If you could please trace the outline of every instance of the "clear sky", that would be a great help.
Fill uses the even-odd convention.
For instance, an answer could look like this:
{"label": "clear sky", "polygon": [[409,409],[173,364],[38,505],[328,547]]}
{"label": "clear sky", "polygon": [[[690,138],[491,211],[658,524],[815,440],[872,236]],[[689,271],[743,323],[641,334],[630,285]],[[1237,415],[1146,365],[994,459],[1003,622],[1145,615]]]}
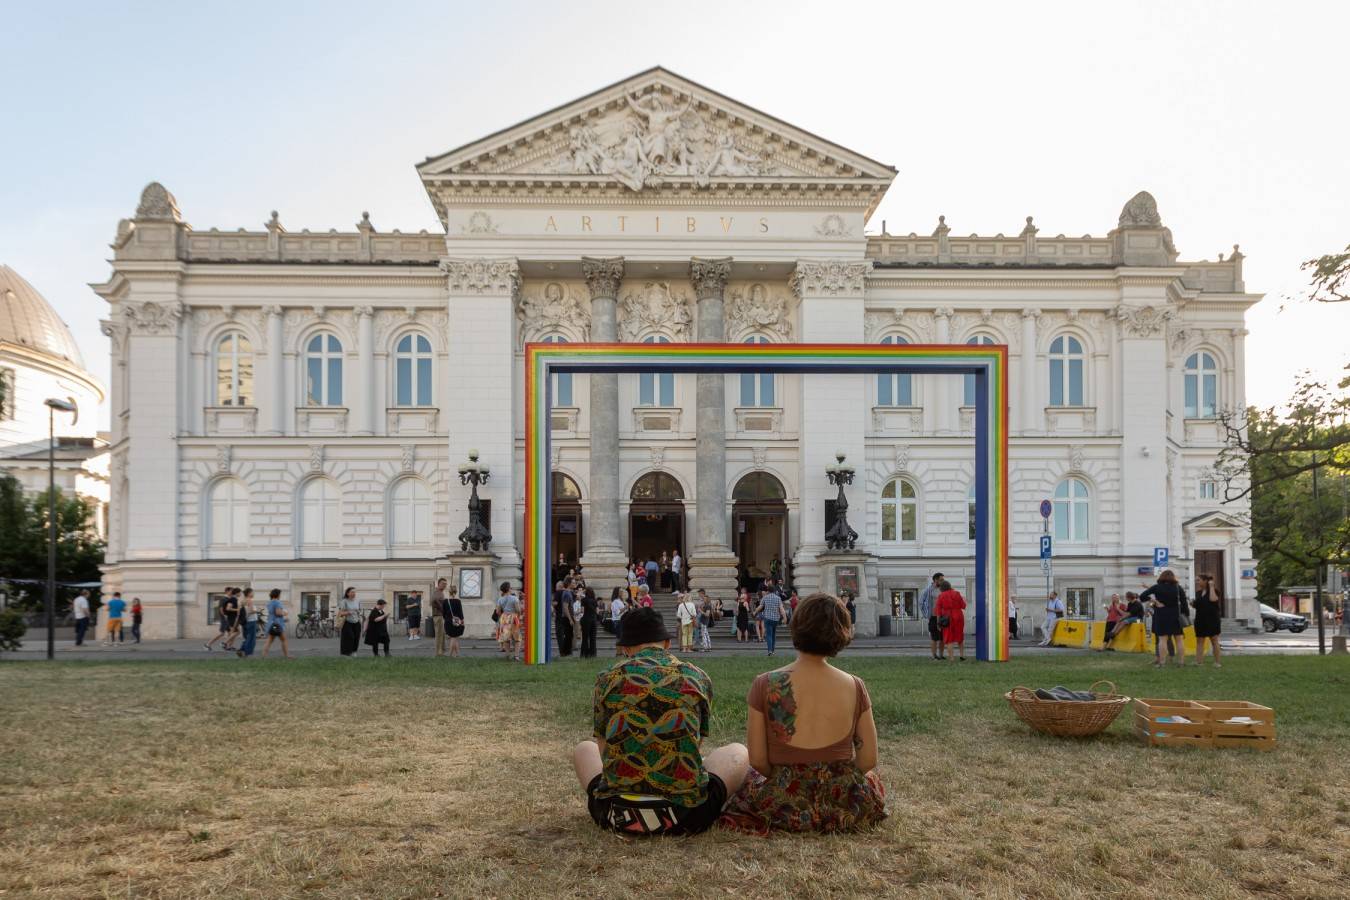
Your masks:
{"label": "clear sky", "polygon": [[1350,360],[1350,304],[1316,307],[1296,301],[1307,282],[1299,261],[1350,243],[1350,125],[1343,109],[1350,75],[1344,59],[1350,3],[901,3],[795,2],[567,3],[233,2],[223,3],[17,3],[6,6],[0,64],[0,259],[28,278],[69,322],[95,375],[108,378],[108,346],[97,327],[107,308],[85,285],[108,277],[109,241],[149,180],[160,180],[175,194],[186,220],[198,228],[259,228],[274,208],[290,230],[352,228],[366,209],[379,230],[438,228],[413,164],[657,64],[897,168],[899,176],[869,229],[926,233],[943,213],[956,233],[1017,233],[1029,214],[1045,234],[1105,234],[1136,190],[1150,189],[1184,259],[1213,258],[1241,243],[1247,287],[1268,297],[1249,313],[1247,395],[1256,405],[1280,404],[1303,368],[1331,377]]}

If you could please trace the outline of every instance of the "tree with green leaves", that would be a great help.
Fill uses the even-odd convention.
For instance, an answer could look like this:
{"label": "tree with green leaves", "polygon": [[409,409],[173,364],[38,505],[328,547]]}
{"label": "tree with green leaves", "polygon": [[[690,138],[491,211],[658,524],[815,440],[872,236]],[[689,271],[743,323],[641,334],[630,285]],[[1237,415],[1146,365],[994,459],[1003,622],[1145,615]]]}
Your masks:
{"label": "tree with green leaves", "polygon": [[1350,244],[1343,252],[1323,255],[1317,258],[1308,260],[1302,264],[1302,269],[1311,272],[1311,280],[1312,290],[1308,298],[1318,302],[1329,303],[1350,301],[1350,284],[1346,283],[1350,276]]}
{"label": "tree with green leaves", "polygon": [[[44,579],[46,574],[49,535],[48,491],[27,495],[12,475],[0,472],[0,578]],[[89,502],[79,496],[66,496],[58,487],[56,491],[57,555],[56,580],[63,582],[98,581],[100,577],[99,565],[103,562],[105,545],[94,527],[94,509]],[[41,599],[45,592],[40,589],[29,591],[30,595]]]}

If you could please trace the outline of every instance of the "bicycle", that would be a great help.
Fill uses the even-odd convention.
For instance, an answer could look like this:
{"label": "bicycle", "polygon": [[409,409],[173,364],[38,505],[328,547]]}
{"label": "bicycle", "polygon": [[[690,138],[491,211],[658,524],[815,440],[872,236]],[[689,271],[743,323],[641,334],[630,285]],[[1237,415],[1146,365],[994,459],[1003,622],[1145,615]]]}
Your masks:
{"label": "bicycle", "polygon": [[295,638],[333,638],[335,631],[335,623],[331,617],[321,617],[313,613],[302,613],[298,618],[295,628]]}

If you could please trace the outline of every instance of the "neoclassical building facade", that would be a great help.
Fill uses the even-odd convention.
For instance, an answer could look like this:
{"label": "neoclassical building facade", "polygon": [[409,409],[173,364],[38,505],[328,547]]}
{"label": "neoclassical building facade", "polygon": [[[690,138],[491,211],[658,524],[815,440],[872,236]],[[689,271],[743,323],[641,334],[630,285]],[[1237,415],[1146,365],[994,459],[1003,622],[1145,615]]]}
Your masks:
{"label": "neoclassical building facade", "polygon": [[[275,212],[262,230],[193,229],[162,185],[147,186],[134,216],[118,224],[111,278],[93,289],[108,302],[112,355],[112,508],[106,587],[142,596],[150,635],[196,635],[212,630],[211,596],[228,584],[282,587],[295,607],[324,609],[348,586],[393,600],[443,574],[485,599],[466,603],[472,631],[488,629],[492,584],[521,577],[519,538],[523,508],[523,347],[530,341],[1006,343],[1011,355],[1013,589],[1027,626],[1039,621],[1047,585],[1059,590],[1075,615],[1099,617],[1109,593],[1137,588],[1161,545],[1185,579],[1207,570],[1222,579],[1233,624],[1259,624],[1243,510],[1223,506],[1213,469],[1220,446],[1219,411],[1244,405],[1244,311],[1260,297],[1245,290],[1240,252],[1212,261],[1181,261],[1151,195],[1138,193],[1102,235],[1047,236],[1028,218],[1017,235],[956,235],[943,219],[922,234],[864,230],[896,171],[658,67],[416,166],[444,231],[380,231],[365,213],[353,232],[288,232]],[[835,496],[824,470],[842,452],[858,474],[847,493],[860,559],[845,575],[860,595],[859,631],[917,631],[915,597],[934,569],[964,588],[973,579],[971,386],[958,376],[560,375],[553,386],[554,548],[606,589],[626,558],[680,549],[694,583],[722,595],[781,566],[800,590],[840,587],[820,563]],[[467,492],[457,473],[473,451],[493,474],[481,493],[492,540],[490,556],[462,552],[456,536],[468,525]],[[1052,572],[1044,572],[1037,552],[1043,526],[1055,539]]]}

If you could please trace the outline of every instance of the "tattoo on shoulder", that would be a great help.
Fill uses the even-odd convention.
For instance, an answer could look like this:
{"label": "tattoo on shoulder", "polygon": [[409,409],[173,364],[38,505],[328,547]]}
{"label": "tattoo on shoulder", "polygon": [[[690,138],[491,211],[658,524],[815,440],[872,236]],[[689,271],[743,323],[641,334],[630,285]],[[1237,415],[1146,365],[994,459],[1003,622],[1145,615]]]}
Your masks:
{"label": "tattoo on shoulder", "polygon": [[781,742],[788,742],[795,733],[795,723],[797,715],[797,706],[793,692],[790,674],[786,672],[773,672],[768,674],[765,706],[768,714],[768,724],[775,738]]}

